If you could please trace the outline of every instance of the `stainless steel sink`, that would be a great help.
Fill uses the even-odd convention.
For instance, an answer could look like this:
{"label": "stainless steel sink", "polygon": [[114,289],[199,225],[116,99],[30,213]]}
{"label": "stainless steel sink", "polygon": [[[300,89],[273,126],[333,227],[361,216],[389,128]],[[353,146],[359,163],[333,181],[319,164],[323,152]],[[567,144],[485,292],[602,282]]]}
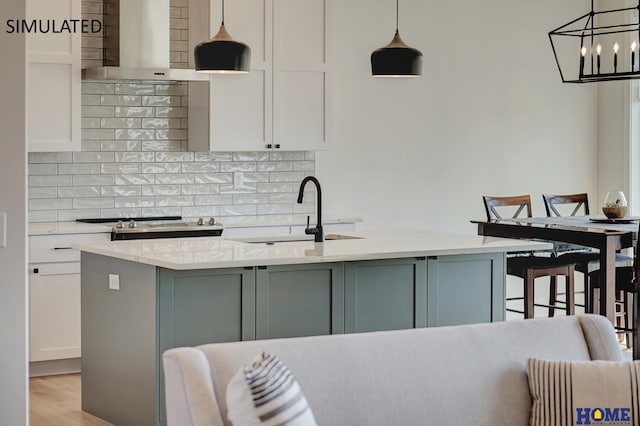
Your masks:
{"label": "stainless steel sink", "polygon": [[[314,235],[284,235],[282,236],[249,237],[228,238],[229,240],[253,244],[271,244],[287,242],[314,242]],[[364,237],[353,236],[341,234],[327,234],[325,237],[325,241],[338,240],[361,239]]]}

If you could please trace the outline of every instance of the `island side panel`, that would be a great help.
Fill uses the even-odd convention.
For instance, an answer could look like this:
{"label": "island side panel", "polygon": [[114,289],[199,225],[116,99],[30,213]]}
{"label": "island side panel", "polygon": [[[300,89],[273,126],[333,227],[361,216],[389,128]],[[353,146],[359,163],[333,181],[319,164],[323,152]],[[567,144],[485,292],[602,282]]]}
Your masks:
{"label": "island side panel", "polygon": [[[156,423],[156,328],[156,267],[89,253],[81,252],[81,275],[82,409],[90,413],[119,426],[138,425],[152,425]],[[119,275],[119,290],[109,289],[109,274]]]}
{"label": "island side panel", "polygon": [[484,254],[443,256],[428,259],[428,326],[443,326],[501,321],[505,321],[505,253]]}

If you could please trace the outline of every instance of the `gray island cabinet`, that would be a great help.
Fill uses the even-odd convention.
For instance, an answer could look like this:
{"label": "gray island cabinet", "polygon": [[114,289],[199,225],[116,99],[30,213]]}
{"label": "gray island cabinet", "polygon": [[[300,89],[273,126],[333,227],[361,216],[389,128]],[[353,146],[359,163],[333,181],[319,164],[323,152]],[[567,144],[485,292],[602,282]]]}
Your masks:
{"label": "gray island cabinet", "polygon": [[[118,242],[76,245],[81,249],[82,309],[82,409],[116,425],[166,425],[163,376],[161,359],[163,351],[172,347],[197,345],[206,343],[399,329],[504,320],[505,252],[548,248],[546,244],[468,236],[467,246],[452,249],[437,243],[437,250],[418,250],[413,239],[408,239],[406,252],[396,249],[392,238],[391,249],[385,256],[375,235],[368,235],[366,240],[314,242],[294,242],[268,246],[229,241],[221,238],[181,239],[174,242]],[[430,239],[447,234],[422,233],[422,246]]]}

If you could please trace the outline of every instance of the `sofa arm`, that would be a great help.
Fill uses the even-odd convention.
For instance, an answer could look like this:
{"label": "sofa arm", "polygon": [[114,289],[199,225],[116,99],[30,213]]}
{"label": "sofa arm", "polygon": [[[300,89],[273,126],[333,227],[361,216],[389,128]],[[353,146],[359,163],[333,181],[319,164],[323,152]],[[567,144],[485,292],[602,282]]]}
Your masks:
{"label": "sofa arm", "polygon": [[585,340],[587,344],[590,354],[592,360],[600,360],[623,361],[624,359],[617,340],[615,332],[611,323],[606,317],[594,314],[578,315],[578,316]]}
{"label": "sofa arm", "polygon": [[164,372],[166,409],[168,426],[224,426],[220,413],[211,379],[210,366],[204,354],[196,348],[172,348],[163,353],[163,366]]}

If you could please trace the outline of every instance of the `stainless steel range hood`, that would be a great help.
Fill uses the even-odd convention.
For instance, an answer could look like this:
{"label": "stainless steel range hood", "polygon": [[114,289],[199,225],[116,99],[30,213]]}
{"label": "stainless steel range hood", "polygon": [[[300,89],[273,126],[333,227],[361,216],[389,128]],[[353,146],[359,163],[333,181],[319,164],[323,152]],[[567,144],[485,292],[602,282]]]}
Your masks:
{"label": "stainless steel range hood", "polygon": [[152,80],[175,81],[201,81],[210,79],[209,75],[198,73],[193,69],[170,68],[170,0],[104,0],[105,13],[103,26],[105,35],[103,40],[104,66],[100,67],[83,69],[82,75],[84,79]]}

